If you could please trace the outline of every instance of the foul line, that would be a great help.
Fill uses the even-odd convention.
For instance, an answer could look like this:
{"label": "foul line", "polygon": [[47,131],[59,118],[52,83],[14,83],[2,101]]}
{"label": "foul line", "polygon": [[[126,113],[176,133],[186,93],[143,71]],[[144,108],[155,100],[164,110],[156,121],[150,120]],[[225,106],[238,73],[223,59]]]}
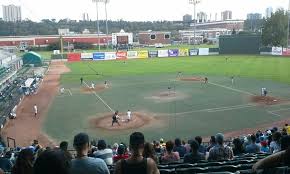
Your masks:
{"label": "foul line", "polygon": [[[91,90],[92,93],[105,105],[110,111],[114,112],[114,110],[101,98],[95,91]],[[84,82],[85,85],[89,88],[90,88],[86,82]]]}
{"label": "foul line", "polygon": [[72,93],[70,89],[67,89],[70,95],[71,97],[72,95]]}
{"label": "foul line", "polygon": [[274,112],[285,111],[290,110],[290,108],[283,108],[285,109],[273,110],[268,112]]}
{"label": "foul line", "polygon": [[241,105],[229,106],[224,107],[212,108],[199,110],[195,110],[186,112],[183,112],[171,114],[165,114],[168,115],[181,115],[193,113],[200,112],[218,112],[225,111],[234,110],[246,108],[251,107],[255,107],[256,105],[250,103],[248,104]]}
{"label": "foul line", "polygon": [[226,86],[211,82],[208,82],[209,84],[223,88],[231,90],[237,92],[249,95],[254,96],[255,96],[255,94],[245,91],[237,89],[236,89]]}
{"label": "foul line", "polygon": [[275,113],[271,111],[267,111],[268,113],[274,115],[275,116],[282,117],[282,115]]}

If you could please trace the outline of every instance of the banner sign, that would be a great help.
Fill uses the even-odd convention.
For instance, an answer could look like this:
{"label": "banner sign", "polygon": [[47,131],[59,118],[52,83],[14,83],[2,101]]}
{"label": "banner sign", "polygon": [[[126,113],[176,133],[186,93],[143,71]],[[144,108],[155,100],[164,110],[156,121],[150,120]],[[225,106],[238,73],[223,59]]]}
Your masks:
{"label": "banner sign", "polygon": [[93,57],[93,53],[81,53],[81,59],[92,59]]}
{"label": "banner sign", "polygon": [[283,48],[283,56],[290,56],[290,49],[286,48]]}
{"label": "banner sign", "polygon": [[272,47],[272,55],[282,55],[283,53],[282,47]]}
{"label": "banner sign", "polygon": [[116,53],[116,59],[119,60],[126,60],[127,58],[127,52],[125,51],[120,51]]}
{"label": "banner sign", "polygon": [[209,55],[209,48],[199,48],[199,54],[197,55],[204,55],[202,56],[206,55]]}
{"label": "banner sign", "polygon": [[198,54],[198,49],[190,49],[189,51],[189,55],[192,56],[197,56]]}
{"label": "banner sign", "polygon": [[187,53],[190,51],[187,49],[179,49],[179,56],[185,57],[190,55]]}
{"label": "banner sign", "polygon": [[158,57],[169,57],[168,54],[168,50],[158,50]]}
{"label": "banner sign", "polygon": [[168,53],[169,57],[178,57],[179,53],[179,50],[177,49],[172,49],[168,50]]}
{"label": "banner sign", "polygon": [[116,53],[114,52],[106,52],[105,55],[105,60],[115,60],[116,58]]}
{"label": "banner sign", "polygon": [[138,59],[139,58],[144,58],[142,59],[147,58],[148,58],[148,51],[138,51],[137,54]]}
{"label": "banner sign", "polygon": [[99,53],[93,53],[93,60],[104,60],[105,58],[105,53],[101,53],[97,52]]}
{"label": "banner sign", "polygon": [[158,51],[149,51],[149,56],[150,58],[154,58],[158,57]]}
{"label": "banner sign", "polygon": [[127,57],[128,59],[137,58],[138,56],[137,51],[128,51],[127,53]]}

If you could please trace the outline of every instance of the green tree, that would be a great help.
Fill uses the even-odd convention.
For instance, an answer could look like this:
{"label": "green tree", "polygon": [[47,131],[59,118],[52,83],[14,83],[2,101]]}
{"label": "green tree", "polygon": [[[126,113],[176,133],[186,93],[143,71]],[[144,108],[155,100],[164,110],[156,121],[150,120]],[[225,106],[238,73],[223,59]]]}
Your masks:
{"label": "green tree", "polygon": [[280,9],[273,14],[272,17],[267,19],[264,24],[262,32],[262,41],[264,46],[281,46],[286,47],[287,45],[287,32],[289,32],[288,29],[288,18],[287,13],[283,10]]}

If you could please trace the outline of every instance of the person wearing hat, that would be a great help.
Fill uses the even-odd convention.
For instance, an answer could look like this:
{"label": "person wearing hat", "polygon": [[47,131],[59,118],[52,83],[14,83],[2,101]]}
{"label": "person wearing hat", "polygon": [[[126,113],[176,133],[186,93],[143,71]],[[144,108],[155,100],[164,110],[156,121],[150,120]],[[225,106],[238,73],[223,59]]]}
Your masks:
{"label": "person wearing hat", "polygon": [[95,173],[102,174],[108,174],[110,173],[106,164],[102,159],[96,158],[88,157],[88,152],[90,148],[90,143],[89,136],[85,133],[78,133],[74,138],[73,144],[77,154],[76,158],[72,160],[71,169],[71,174],[97,174]]}
{"label": "person wearing hat", "polygon": [[107,148],[106,142],[103,140],[99,140],[97,146],[98,149],[95,153],[94,151],[94,156],[97,158],[103,159],[107,165],[112,165],[113,163],[113,153],[112,149]]}

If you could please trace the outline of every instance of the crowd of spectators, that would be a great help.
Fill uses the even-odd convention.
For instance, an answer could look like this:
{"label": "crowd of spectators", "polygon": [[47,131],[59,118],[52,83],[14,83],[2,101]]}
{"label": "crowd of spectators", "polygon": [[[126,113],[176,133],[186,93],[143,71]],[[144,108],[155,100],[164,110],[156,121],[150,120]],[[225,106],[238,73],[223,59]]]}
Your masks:
{"label": "crowd of spectators", "polygon": [[103,140],[92,142],[86,133],[79,133],[74,137],[73,146],[76,152],[71,154],[68,150],[68,142],[61,142],[58,147],[50,148],[51,147],[44,148],[35,140],[32,145],[26,148],[7,149],[0,147],[0,174],[2,171],[14,174],[44,174],[48,173],[63,174],[108,174],[113,171],[116,174],[129,174],[134,173],[145,174],[149,173],[154,174],[159,174],[158,165],[173,163],[187,163],[194,164],[203,161],[221,161],[232,160],[245,154],[259,154],[264,153],[270,155],[262,159],[253,165],[253,172],[261,169],[283,165],[290,166],[290,128],[287,124],[283,129],[274,128],[264,132],[259,131],[254,134],[235,138],[231,141],[225,141],[224,135],[219,133],[211,137],[209,143],[205,144],[200,136],[195,137],[185,142],[178,138],[173,141],[172,140],[164,141],[161,137],[160,141],[146,142],[143,134],[139,132],[131,133],[128,147],[125,143],[115,143],[112,147]]}

